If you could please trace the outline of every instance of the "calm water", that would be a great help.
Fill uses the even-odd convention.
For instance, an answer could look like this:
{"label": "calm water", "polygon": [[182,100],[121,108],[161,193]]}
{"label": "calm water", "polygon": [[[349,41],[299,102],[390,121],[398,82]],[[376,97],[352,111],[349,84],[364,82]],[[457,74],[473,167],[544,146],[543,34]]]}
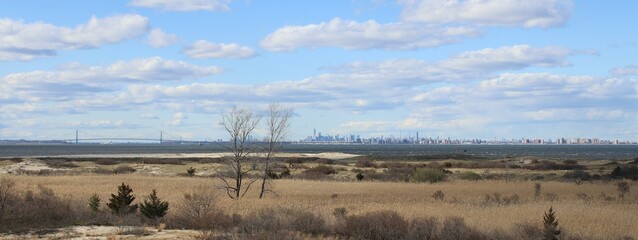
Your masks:
{"label": "calm water", "polygon": [[[340,152],[365,155],[425,155],[448,154],[465,154],[484,157],[529,156],[560,158],[595,159],[631,159],[638,158],[638,145],[285,145],[284,152],[307,153],[332,152]],[[154,153],[204,153],[225,152],[223,147],[215,145],[162,145],[154,144],[108,145],[88,144],[74,145],[0,145],[0,157],[48,156],[90,154],[131,154]]]}

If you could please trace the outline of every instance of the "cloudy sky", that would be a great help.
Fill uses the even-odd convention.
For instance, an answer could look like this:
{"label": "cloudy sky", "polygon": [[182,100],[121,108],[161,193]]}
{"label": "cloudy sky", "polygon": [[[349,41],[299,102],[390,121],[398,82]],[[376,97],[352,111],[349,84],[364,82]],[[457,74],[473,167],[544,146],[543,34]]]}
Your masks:
{"label": "cloudy sky", "polygon": [[290,138],[298,139],[312,134],[313,127],[324,134],[356,134],[364,136],[406,136],[419,131],[421,135],[458,138],[532,138],[583,137],[632,140],[638,139],[638,35],[636,29],[638,1],[506,0],[337,0],[305,1],[223,0],[171,0],[69,1],[22,0],[5,2],[0,9],[0,139],[73,139],[77,128],[83,137],[157,137],[162,129],[170,137],[196,140],[225,138],[219,125],[220,113],[234,105],[248,107],[262,112],[271,101],[293,107],[296,113]]}

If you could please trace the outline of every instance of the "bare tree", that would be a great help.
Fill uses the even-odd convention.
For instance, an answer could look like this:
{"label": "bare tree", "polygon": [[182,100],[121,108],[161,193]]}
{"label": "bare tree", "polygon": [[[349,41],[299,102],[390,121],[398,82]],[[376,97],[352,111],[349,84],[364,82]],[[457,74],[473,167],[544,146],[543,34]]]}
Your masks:
{"label": "bare tree", "polygon": [[228,145],[225,147],[232,152],[232,156],[226,159],[226,163],[228,168],[228,174],[220,176],[225,186],[223,187],[230,198],[239,199],[244,196],[252,184],[258,180],[258,178],[252,179],[245,179],[254,168],[254,149],[249,141],[251,134],[259,124],[261,117],[249,109],[233,107],[227,112],[222,115],[221,124],[229,135]]}
{"label": "bare tree", "polygon": [[272,158],[276,152],[280,151],[282,147],[282,143],[286,136],[290,127],[291,122],[291,118],[293,114],[293,108],[285,107],[279,104],[270,104],[266,123],[268,136],[266,138],[266,147],[262,164],[262,168],[261,185],[259,197],[261,199],[267,191],[271,191],[271,189],[267,189],[266,185],[270,184],[271,165],[270,163]]}

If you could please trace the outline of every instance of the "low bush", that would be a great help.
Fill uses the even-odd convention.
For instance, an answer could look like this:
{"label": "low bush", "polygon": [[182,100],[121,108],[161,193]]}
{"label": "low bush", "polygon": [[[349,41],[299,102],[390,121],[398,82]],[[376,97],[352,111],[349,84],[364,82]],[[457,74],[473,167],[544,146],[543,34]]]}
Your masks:
{"label": "low bush", "polygon": [[336,171],[333,167],[325,165],[318,165],[318,166],[304,170],[304,173],[309,174],[315,173],[319,173],[324,175],[335,174],[336,172]]}
{"label": "low bush", "polygon": [[320,164],[334,164],[334,160],[330,159],[321,158],[316,161],[316,162]]}
{"label": "low bush", "polygon": [[527,165],[526,165],[522,168],[524,168],[532,170],[585,170],[586,168],[585,166],[575,163],[570,162],[568,163],[557,163],[552,161],[548,161],[544,160],[546,161],[541,161],[535,164]]}
{"label": "low bush", "polygon": [[298,209],[284,208],[266,208],[250,214],[243,219],[238,229],[240,233],[256,237],[266,235],[269,233],[282,233],[287,231],[298,232],[314,235],[326,234],[330,234],[330,229],[323,218],[310,212]]}
{"label": "low bush", "polygon": [[355,167],[364,168],[375,168],[378,166],[369,160],[365,159],[359,159],[355,165]]}
{"label": "low bush", "polygon": [[[58,197],[52,190],[39,185],[37,192],[28,191],[21,194],[12,190],[9,192],[4,192],[9,194],[0,213],[0,232],[13,231],[19,231],[33,229],[37,229],[52,228],[68,226],[76,222],[79,215],[77,209],[73,208],[69,202]],[[89,211],[85,206],[82,210]]]}
{"label": "low bush", "polygon": [[94,168],[90,170],[92,173],[99,174],[112,174],[114,173],[113,170],[110,170],[106,168],[102,167],[97,167],[95,168]]}
{"label": "low bush", "polygon": [[413,171],[411,176],[411,180],[415,182],[425,182],[434,183],[444,181],[446,177],[445,173],[440,169],[424,168],[420,168]]}
{"label": "low bush", "polygon": [[432,196],[435,200],[442,201],[444,200],[445,195],[442,191],[438,190],[440,191],[436,191]]}
{"label": "low bush", "polygon": [[582,170],[573,170],[568,172],[567,172],[562,176],[567,180],[574,181],[578,184],[579,184],[584,181],[587,181],[591,179],[591,175],[589,173]]}
{"label": "low bush", "polygon": [[471,228],[466,225],[463,218],[457,217],[452,217],[444,220],[441,227],[439,234],[436,239],[445,240],[470,239],[485,239],[486,237],[476,230]]}
{"label": "low bush", "polygon": [[520,202],[520,198],[517,194],[501,196],[499,193],[493,193],[492,195],[488,194],[485,195],[484,200],[484,205],[492,205],[494,204],[499,205],[503,205],[516,204]]}
{"label": "low bush", "polygon": [[474,172],[470,171],[466,171],[459,174],[458,178],[462,180],[464,180],[477,181],[482,179],[481,175],[478,174]]}
{"label": "low bush", "polygon": [[138,159],[144,164],[163,164],[178,165],[182,165],[184,164],[182,160],[181,159],[173,158],[141,158],[143,159]]}
{"label": "low bush", "polygon": [[108,159],[104,158],[105,159],[98,159],[94,161],[96,164],[101,165],[115,165],[119,163],[117,161],[112,159]]}
{"label": "low bush", "polygon": [[72,162],[66,161],[68,160],[51,160],[43,159],[43,162],[48,166],[54,168],[75,168],[79,167],[78,165]]}
{"label": "low bush", "polygon": [[341,231],[345,235],[357,239],[381,240],[392,239],[401,239],[405,238],[408,232],[409,223],[394,211],[380,211],[376,212],[371,212],[360,215],[350,216],[346,217],[345,225]]}
{"label": "low bush", "polygon": [[618,166],[610,173],[610,177],[615,178],[622,178],[634,180],[638,180],[638,166],[628,166],[622,167]]}
{"label": "low bush", "polygon": [[200,230],[224,229],[232,227],[235,220],[237,220],[223,212],[216,204],[218,200],[218,195],[210,189],[203,186],[199,186],[191,193],[185,194],[173,212],[174,213],[168,222],[170,228],[182,228]]}
{"label": "low bush", "polygon": [[114,168],[113,173],[118,174],[124,174],[136,172],[136,169],[127,165],[121,165]]}

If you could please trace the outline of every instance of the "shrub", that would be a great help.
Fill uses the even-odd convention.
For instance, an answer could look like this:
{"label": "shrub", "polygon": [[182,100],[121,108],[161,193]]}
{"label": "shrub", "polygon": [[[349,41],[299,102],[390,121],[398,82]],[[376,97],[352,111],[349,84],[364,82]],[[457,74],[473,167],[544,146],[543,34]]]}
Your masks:
{"label": "shrub", "polygon": [[442,170],[438,169],[425,168],[421,168],[413,171],[412,176],[412,181],[417,182],[425,182],[434,183],[438,182],[446,180],[445,179],[445,174]]}
{"label": "shrub", "polygon": [[128,186],[123,183],[118,187],[118,191],[117,195],[111,193],[111,198],[108,200],[110,201],[107,205],[111,211],[115,214],[127,214],[136,212],[137,208],[138,208],[137,204],[131,205],[135,198],[132,194],[133,190]]}
{"label": "shrub", "polygon": [[480,175],[474,172],[470,171],[464,171],[466,172],[462,172],[459,176],[459,179],[465,180],[476,181],[481,180],[482,178]]}
{"label": "shrub", "polygon": [[54,168],[75,168],[80,167],[76,164],[65,160],[59,160],[55,159],[57,160],[44,160],[43,162],[48,166]]}
{"label": "shrub", "polygon": [[277,234],[289,231],[293,231],[316,235],[329,233],[329,229],[324,219],[310,212],[297,209],[281,208],[276,209],[272,208],[266,208],[250,214],[246,217],[239,228],[240,233],[246,234],[250,237],[263,239],[263,235]]}
{"label": "shrub", "polygon": [[558,222],[556,218],[555,219],[555,214],[551,206],[550,209],[544,214],[543,223],[543,239],[546,240],[558,240],[558,236],[562,233],[561,232],[558,227]]}
{"label": "shrub", "polygon": [[321,158],[319,159],[315,162],[322,164],[334,164],[334,160],[330,159]]}
{"label": "shrub", "polygon": [[16,197],[14,191],[15,182],[12,180],[6,178],[2,178],[1,180],[0,178],[0,221],[4,215],[5,210],[11,205],[13,201]]}
{"label": "shrub", "polygon": [[187,175],[190,177],[194,176],[196,171],[196,169],[192,167],[191,166],[188,170],[187,168]]}
{"label": "shrub", "polygon": [[445,240],[468,239],[481,239],[483,238],[476,230],[472,229],[466,225],[463,218],[457,217],[452,217],[446,219],[442,224],[442,225],[438,239]]}
{"label": "shrub", "polygon": [[363,168],[367,168],[376,167],[376,165],[369,160],[367,159],[359,159],[355,165],[356,167]]}
{"label": "shrub", "polygon": [[345,216],[346,217],[348,212],[346,208],[342,207],[338,207],[340,208],[336,208],[333,210],[333,214],[337,220],[345,220]]}
{"label": "shrub", "polygon": [[371,212],[356,216],[347,216],[343,232],[344,234],[355,239],[384,240],[387,239],[402,239],[407,235],[408,229],[408,222],[397,213],[393,211],[380,211],[376,212]]}
{"label": "shrub", "polygon": [[318,166],[308,169],[304,170],[304,173],[308,173],[312,174],[313,173],[320,173],[324,175],[335,174],[336,172],[336,171],[333,167],[325,165],[318,165]]}
{"label": "shrub", "polygon": [[534,196],[537,200],[540,197],[541,193],[541,184],[539,183],[535,183],[534,186]]}
{"label": "shrub", "polygon": [[119,165],[121,166],[117,166],[113,171],[113,173],[117,174],[121,174],[132,173],[136,171],[134,168],[127,165]]}
{"label": "shrub", "polygon": [[578,198],[586,202],[588,202],[592,200],[592,197],[585,193],[578,193],[576,194],[577,198]]}
{"label": "shrub", "polygon": [[111,170],[101,167],[98,167],[91,169],[91,172],[97,174],[111,174],[115,173]]}
{"label": "shrub", "polygon": [[443,201],[445,196],[443,192],[439,190],[440,191],[436,191],[432,196],[435,200]]}
{"label": "shrub", "polygon": [[356,178],[358,181],[362,181],[364,179],[364,175],[360,172],[356,174]]}
{"label": "shrub", "polygon": [[232,217],[223,213],[215,204],[218,198],[217,194],[205,187],[199,186],[194,192],[185,194],[177,207],[174,211],[175,214],[171,220],[171,227],[178,228],[185,228],[199,230],[209,230],[217,228],[224,228],[232,226],[234,221]]}
{"label": "shrub", "polygon": [[578,164],[578,161],[576,160],[570,159],[566,159],[568,160],[563,160],[563,163],[569,165],[573,165]]}
{"label": "shrub", "polygon": [[516,194],[515,194],[508,196],[502,196],[498,193],[493,193],[492,195],[488,194],[485,195],[484,202],[485,205],[493,204],[502,205],[516,204],[519,203],[520,197]]}
{"label": "shrub", "polygon": [[155,189],[153,189],[151,194],[147,196],[143,203],[139,207],[141,213],[147,218],[155,220],[162,217],[166,215],[169,205],[169,203],[165,201],[161,201],[157,196],[157,193]]}
{"label": "shrub", "polygon": [[437,219],[433,217],[428,218],[424,218],[420,217],[422,218],[417,218],[410,221],[409,227],[408,234],[404,239],[413,240],[425,240],[436,239],[436,235],[438,227],[437,226]]}
{"label": "shrub", "polygon": [[90,209],[94,212],[99,212],[100,210],[101,199],[100,198],[97,194],[93,194],[89,200],[89,202],[88,204]]}
{"label": "shrub", "polygon": [[116,165],[118,162],[112,159],[108,159],[104,158],[103,159],[99,159],[95,160],[95,163],[99,165]]}
{"label": "shrub", "polygon": [[587,181],[591,179],[591,175],[589,173],[582,170],[574,170],[564,174],[563,177],[566,179],[575,181],[578,184],[582,183],[582,181]]}
{"label": "shrub", "polygon": [[[52,190],[39,185],[37,192],[28,191],[22,194],[11,192],[11,199],[5,207],[3,213],[0,217],[0,232],[11,231],[22,231],[34,228],[54,228],[72,225],[77,221],[78,215],[68,202],[58,197]],[[85,206],[83,210],[88,210]]]}
{"label": "shrub", "polygon": [[617,185],[617,189],[618,193],[620,199],[624,199],[625,196],[628,192],[629,194],[630,187],[628,183],[626,182],[619,182],[615,185]]}
{"label": "shrub", "polygon": [[286,178],[290,176],[291,174],[291,172],[289,168],[285,167],[284,168],[284,169],[279,175],[280,178]]}

